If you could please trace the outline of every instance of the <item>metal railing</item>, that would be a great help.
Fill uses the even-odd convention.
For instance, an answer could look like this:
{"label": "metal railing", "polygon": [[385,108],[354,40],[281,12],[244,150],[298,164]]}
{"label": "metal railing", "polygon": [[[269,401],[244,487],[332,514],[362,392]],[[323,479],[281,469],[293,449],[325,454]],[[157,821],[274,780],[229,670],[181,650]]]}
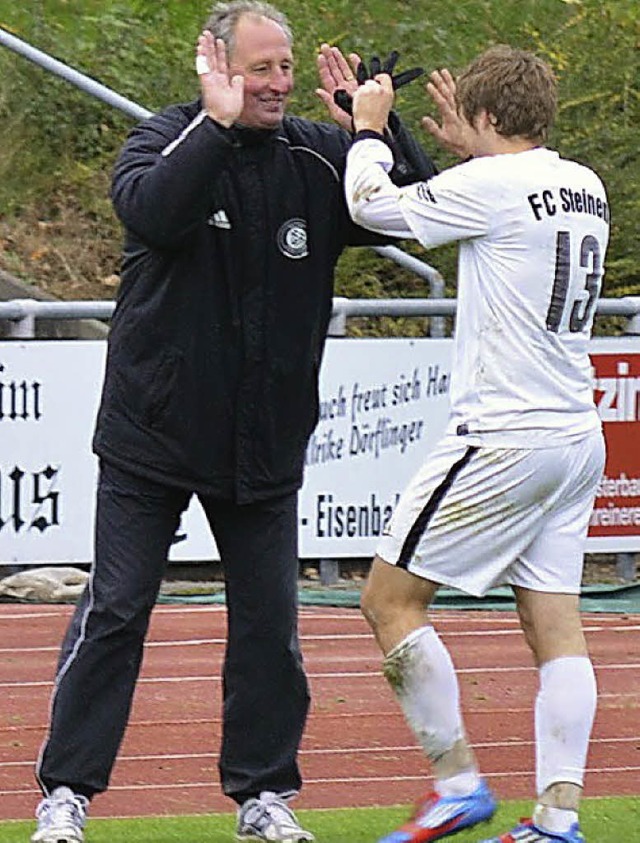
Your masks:
{"label": "metal railing", "polygon": [[151,116],[153,112],[118,94],[103,84],[76,70],[31,45],[0,27],[0,45],[4,46],[44,69],[60,77],[98,99],[103,101],[135,119],[141,120]]}
{"label": "metal railing", "polygon": [[[7,321],[9,339],[31,339],[35,337],[35,322],[40,319],[58,320],[93,319],[105,320],[112,316],[115,306],[115,301],[40,301],[33,299],[15,299],[0,303],[0,320]],[[422,317],[439,318],[455,316],[457,300],[448,298],[382,299],[352,299],[334,296],[332,317],[329,329],[329,336],[345,336],[347,318],[380,316],[399,317]],[[640,336],[640,296],[628,296],[619,298],[603,298],[596,304],[596,315],[601,316],[621,316],[627,318],[624,335]],[[437,335],[444,336],[444,331]]]}

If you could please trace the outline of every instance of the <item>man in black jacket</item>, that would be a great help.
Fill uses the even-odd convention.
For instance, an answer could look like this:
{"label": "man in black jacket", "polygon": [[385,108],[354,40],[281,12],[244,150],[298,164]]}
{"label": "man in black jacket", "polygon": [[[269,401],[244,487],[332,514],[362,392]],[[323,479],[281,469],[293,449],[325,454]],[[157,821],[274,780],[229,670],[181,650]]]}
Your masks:
{"label": "man in black jacket", "polygon": [[[44,793],[33,843],[81,843],[89,799],[105,789],[126,726],[149,619],[163,575],[171,540],[192,495],[198,496],[215,537],[225,573],[229,628],[223,679],[223,732],[219,766],[224,792],[238,803],[238,836],[279,841],[311,840],[286,803],[302,786],[296,757],[310,701],[297,633],[297,501],[307,440],[317,421],[319,370],[332,303],[334,267],[344,246],[381,242],[349,220],[341,184],[350,135],[341,127],[284,115],[293,80],[292,37],[285,17],[272,6],[254,1],[217,4],[198,43],[197,62],[202,94],[198,102],[169,108],[133,130],[116,163],[112,194],[115,209],[126,230],[122,279],[109,339],[106,374],[94,442],[100,465],[96,518],[96,552],[92,575],[63,642],[49,728],[36,771]],[[345,128],[352,118],[333,103],[333,89],[355,90],[353,71],[337,49],[324,46],[319,60],[323,99]],[[398,180],[428,179],[434,168],[397,120],[393,125]]]}

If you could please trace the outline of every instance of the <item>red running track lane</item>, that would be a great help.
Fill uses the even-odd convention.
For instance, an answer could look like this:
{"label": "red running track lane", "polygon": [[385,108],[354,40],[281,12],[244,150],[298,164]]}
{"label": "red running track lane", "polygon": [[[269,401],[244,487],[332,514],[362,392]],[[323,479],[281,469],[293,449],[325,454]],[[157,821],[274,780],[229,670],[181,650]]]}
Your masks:
{"label": "red running track lane", "polygon": [[[93,800],[92,816],[138,816],[232,811],[235,805],[220,793],[217,775],[217,756],[220,733],[220,673],[225,631],[225,609],[218,606],[159,606],[154,613],[132,716],[108,792]],[[381,674],[378,650],[357,609],[305,608],[301,610],[302,643],[313,701],[300,759],[306,785],[295,805],[302,808],[390,805],[410,802],[431,785],[426,764]],[[435,625],[449,646],[459,673],[467,726],[485,775],[501,798],[529,798],[533,790],[532,704],[538,680],[513,612],[434,611]],[[0,614],[0,819],[31,818],[39,796],[33,777],[33,765],[46,730],[48,707],[59,644],[73,607],[4,605]],[[600,701],[589,758],[586,796],[639,793],[640,774],[640,616],[590,615],[584,618],[599,685]]]}

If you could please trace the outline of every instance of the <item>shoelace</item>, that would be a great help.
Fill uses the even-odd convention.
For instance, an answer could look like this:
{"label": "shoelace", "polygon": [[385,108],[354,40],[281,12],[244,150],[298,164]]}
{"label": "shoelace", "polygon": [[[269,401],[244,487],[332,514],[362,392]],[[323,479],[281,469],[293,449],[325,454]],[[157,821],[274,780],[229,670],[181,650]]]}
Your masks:
{"label": "shoelace", "polygon": [[293,812],[286,804],[286,800],[292,798],[296,795],[294,791],[278,794],[265,792],[261,795],[259,800],[252,807],[251,816],[247,816],[247,821],[258,823],[264,819],[277,823],[281,830],[292,829],[298,831],[299,827]]}
{"label": "shoelace", "polygon": [[36,818],[41,821],[50,826],[54,825],[59,826],[82,827],[86,814],[86,809],[81,797],[76,796],[72,799],[59,800],[55,800],[51,798],[46,798],[41,801],[36,810]]}

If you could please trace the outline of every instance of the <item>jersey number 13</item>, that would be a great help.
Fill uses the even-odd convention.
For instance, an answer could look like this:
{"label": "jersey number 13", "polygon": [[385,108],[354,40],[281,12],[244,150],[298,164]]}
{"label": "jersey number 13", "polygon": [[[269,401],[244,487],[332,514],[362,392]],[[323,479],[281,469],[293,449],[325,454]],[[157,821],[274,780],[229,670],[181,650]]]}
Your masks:
{"label": "jersey number 13", "polygon": [[597,239],[592,235],[586,235],[581,242],[579,250],[579,268],[585,270],[584,286],[571,302],[567,302],[572,273],[571,260],[571,236],[569,231],[558,231],[556,241],[556,259],[554,283],[546,320],[547,329],[555,333],[559,332],[565,310],[568,305],[571,307],[568,326],[571,333],[580,332],[589,320],[600,290],[603,271],[602,270],[601,250]]}

